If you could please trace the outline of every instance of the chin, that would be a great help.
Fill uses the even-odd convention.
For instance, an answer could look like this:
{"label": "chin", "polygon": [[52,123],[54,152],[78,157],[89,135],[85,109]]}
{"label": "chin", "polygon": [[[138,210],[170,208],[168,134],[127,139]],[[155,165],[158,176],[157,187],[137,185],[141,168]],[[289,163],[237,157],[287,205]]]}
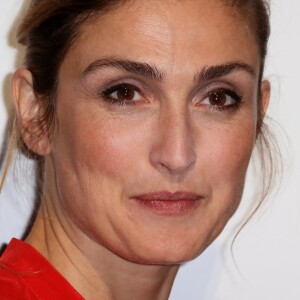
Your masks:
{"label": "chin", "polygon": [[153,265],[178,265],[191,260],[198,256],[206,249],[208,245],[192,245],[188,243],[184,242],[165,241],[164,243],[149,243],[149,247],[140,248],[133,252],[129,253],[121,253],[118,255],[127,260],[138,264]]}

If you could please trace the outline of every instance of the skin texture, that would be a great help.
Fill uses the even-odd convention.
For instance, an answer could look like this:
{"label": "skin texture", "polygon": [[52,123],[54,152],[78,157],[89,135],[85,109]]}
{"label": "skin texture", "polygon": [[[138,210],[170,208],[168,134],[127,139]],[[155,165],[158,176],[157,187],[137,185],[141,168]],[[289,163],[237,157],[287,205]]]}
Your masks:
{"label": "skin texture", "polygon": [[[259,63],[258,47],[246,28],[220,1],[198,1],[139,1],[124,6],[83,27],[80,35],[65,57],[58,76],[57,104],[57,125],[52,135],[37,139],[28,128],[28,120],[38,119],[42,110],[32,89],[32,79],[29,71],[22,69],[16,72],[13,82],[13,93],[20,124],[23,129],[23,139],[32,150],[45,157],[45,175],[42,204],[35,224],[27,241],[39,250],[71,283],[87,299],[167,299],[179,264],[197,256],[217,237],[238,206],[242,195],[246,170],[255,143],[257,124],[257,94],[261,88],[263,111],[267,107],[269,96],[268,82],[258,83]],[[136,200],[137,195],[160,191],[176,192],[183,191],[200,195],[201,199],[192,209],[178,213],[160,213],[146,207]],[[128,60],[151,65],[160,72],[161,79],[157,80],[112,66],[87,68],[99,59]],[[124,82],[138,87],[141,92],[135,94],[135,104],[121,105],[104,101],[102,92],[113,84]],[[226,110],[217,110],[207,101],[207,92],[220,88],[233,90],[243,97],[240,105]],[[253,75],[244,70],[235,70],[226,75],[209,80],[194,81],[204,68],[233,62],[245,63],[253,69]]]}

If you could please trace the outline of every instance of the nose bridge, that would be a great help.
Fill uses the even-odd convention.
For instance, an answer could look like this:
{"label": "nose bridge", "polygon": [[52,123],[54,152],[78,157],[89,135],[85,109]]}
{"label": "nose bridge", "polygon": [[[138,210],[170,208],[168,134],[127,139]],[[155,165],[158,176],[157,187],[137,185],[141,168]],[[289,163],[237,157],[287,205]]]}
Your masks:
{"label": "nose bridge", "polygon": [[178,175],[183,174],[189,170],[192,167],[196,160],[196,155],[193,134],[193,128],[188,108],[184,105],[177,106],[173,104],[164,107],[160,113],[156,135],[156,140],[151,153],[151,157],[152,163],[161,170],[166,170],[171,174]]}

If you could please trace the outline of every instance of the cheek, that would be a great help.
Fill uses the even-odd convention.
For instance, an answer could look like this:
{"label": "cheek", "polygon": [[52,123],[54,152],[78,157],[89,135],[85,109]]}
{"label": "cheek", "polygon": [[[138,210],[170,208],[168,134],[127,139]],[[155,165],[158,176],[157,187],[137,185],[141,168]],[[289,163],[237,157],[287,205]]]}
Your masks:
{"label": "cheek", "polygon": [[101,241],[105,244],[119,244],[108,240],[114,239],[114,232],[109,224],[115,219],[125,224],[126,212],[123,207],[122,202],[123,197],[126,192],[126,188],[134,176],[131,166],[136,162],[138,154],[136,144],[138,132],[125,130],[128,126],[116,119],[110,118],[96,114],[91,111],[74,109],[67,117],[63,115],[59,124],[59,128],[54,138],[52,155],[57,191],[59,196],[55,204],[58,211],[62,211],[62,219],[67,216],[82,232],[96,240]]}
{"label": "cheek", "polygon": [[104,175],[112,179],[121,180],[122,176],[130,171],[129,166],[136,160],[139,153],[137,143],[139,133],[134,131],[134,127],[129,130],[125,130],[126,125],[116,119],[98,116],[92,117],[90,114],[78,113],[78,118],[72,118],[72,120],[64,120],[60,127],[60,131],[58,135],[58,140],[55,145],[65,154],[65,157],[76,171],[75,174],[82,177],[83,181],[86,177],[85,171],[92,174]]}
{"label": "cheek", "polygon": [[[111,124],[103,122],[99,122],[99,125],[91,124],[89,133],[85,136],[84,132],[82,138],[84,138],[86,142],[75,145],[78,147],[76,156],[80,156],[80,160],[90,172],[103,174],[113,179],[120,180],[123,174],[130,171],[129,166],[136,154],[134,146],[135,144],[135,138],[133,134],[129,134],[119,129],[118,122]],[[88,135],[88,139],[84,137]]]}
{"label": "cheek", "polygon": [[214,229],[211,234],[210,243],[218,235],[237,208],[239,204],[243,192],[245,177],[247,169],[255,141],[256,126],[252,119],[247,122],[241,122],[239,126],[229,127],[224,126],[222,129],[213,128],[205,138],[211,142],[206,144],[211,144],[210,151],[205,150],[205,154],[206,159],[203,159],[203,170],[202,174],[205,174],[205,181],[210,191],[210,197],[206,213],[206,219],[215,221],[215,225],[210,227]]}
{"label": "cheek", "polygon": [[251,118],[249,116],[243,120],[239,121],[234,124],[224,124],[220,126],[215,126],[211,128],[205,133],[204,142],[205,144],[203,158],[199,157],[200,161],[202,159],[204,163],[204,170],[208,170],[208,176],[212,179],[209,181],[213,182],[217,181],[221,186],[222,183],[232,185],[232,184],[244,181],[244,177],[252,152],[255,143],[256,135],[256,126],[255,119]]}
{"label": "cheek", "polygon": [[245,173],[249,162],[255,140],[255,131],[253,126],[242,126],[241,130],[233,130],[231,129],[227,131],[223,130],[221,137],[215,136],[214,145],[211,150],[211,154],[207,162],[212,166],[207,168],[211,176],[213,177],[212,182],[218,181],[221,186],[222,183],[231,185],[236,183],[243,182]]}
{"label": "cheek", "polygon": [[[208,196],[207,201],[200,211],[195,220],[191,221],[192,226],[188,226],[181,235],[175,236],[174,241],[178,248],[182,250],[183,255],[191,259],[197,256],[217,238],[238,207],[243,193],[245,176],[255,140],[255,126],[250,121],[249,124],[243,124],[239,130],[235,130],[223,128],[215,131],[212,129],[207,131],[205,135],[202,134],[201,143],[198,143],[202,149],[198,151],[198,163],[194,174],[198,178],[198,184],[203,186]],[[170,239],[171,235],[170,232],[166,235]]]}
{"label": "cheek", "polygon": [[[109,216],[113,210],[121,221],[124,216],[124,211],[117,207],[122,205],[122,199],[138,175],[136,166],[143,156],[145,161],[145,155],[142,155],[142,136],[138,127],[132,126],[125,121],[112,117],[106,113],[92,112],[94,110],[80,109],[80,105],[78,109],[74,109],[69,115],[70,117],[63,116],[59,125],[59,130],[53,143],[55,145],[53,153],[54,163],[55,167],[57,186],[64,209],[71,215],[74,222],[77,218],[82,224],[94,220],[99,221],[99,211],[103,215]],[[72,201],[68,201],[71,197]]]}

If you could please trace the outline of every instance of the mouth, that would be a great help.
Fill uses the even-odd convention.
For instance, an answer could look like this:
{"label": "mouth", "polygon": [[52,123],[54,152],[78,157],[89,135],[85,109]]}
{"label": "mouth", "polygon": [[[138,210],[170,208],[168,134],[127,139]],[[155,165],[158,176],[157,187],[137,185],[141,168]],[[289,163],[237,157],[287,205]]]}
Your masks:
{"label": "mouth", "polygon": [[181,215],[189,212],[197,208],[200,204],[205,196],[197,194],[188,192],[184,192],[180,191],[173,193],[165,191],[160,192],[148,193],[135,196],[132,199],[136,200],[141,206],[155,213],[163,215]]}

